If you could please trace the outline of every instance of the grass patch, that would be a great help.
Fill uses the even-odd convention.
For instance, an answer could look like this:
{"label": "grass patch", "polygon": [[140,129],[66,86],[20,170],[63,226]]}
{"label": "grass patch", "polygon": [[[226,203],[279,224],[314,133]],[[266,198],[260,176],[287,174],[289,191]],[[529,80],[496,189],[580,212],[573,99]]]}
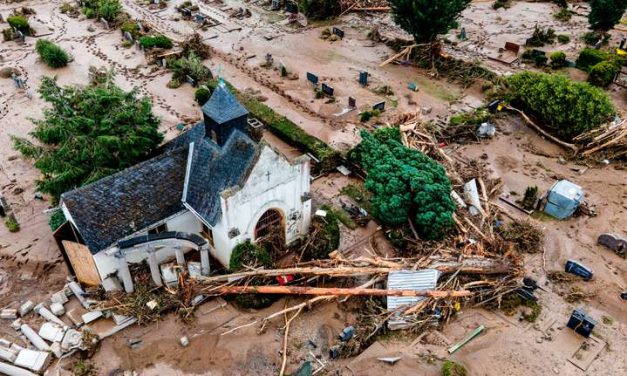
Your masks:
{"label": "grass patch", "polygon": [[340,208],[330,207],[327,210],[331,211],[333,216],[337,218],[340,222],[350,229],[355,229],[358,227],[357,223],[353,220],[347,212]]}
{"label": "grass patch", "polygon": [[443,364],[442,366],[442,370],[441,375],[444,376],[466,376],[467,372],[464,366],[460,364],[450,360],[446,360]]}
{"label": "grass patch", "polygon": [[457,100],[459,96],[459,93],[457,93],[432,80],[421,77],[417,78],[419,88],[431,96],[432,96],[441,100],[451,103]]}
{"label": "grass patch", "polygon": [[515,292],[513,292],[504,296],[500,304],[500,308],[506,315],[511,316],[515,314],[520,306],[526,307],[530,309],[530,311],[522,312],[522,318],[526,321],[531,323],[536,321],[540,314],[542,310],[541,305],[537,302],[530,301],[523,298]]}
{"label": "grass patch", "polygon": [[372,195],[362,184],[356,185],[357,184],[352,184],[342,188],[340,193],[350,198],[362,208],[370,214],[371,208],[371,204],[370,202]]}
{"label": "grass patch", "polygon": [[16,219],[13,217],[9,217],[5,222],[5,226],[7,227],[8,231],[14,233],[19,231],[20,230],[20,226]]}

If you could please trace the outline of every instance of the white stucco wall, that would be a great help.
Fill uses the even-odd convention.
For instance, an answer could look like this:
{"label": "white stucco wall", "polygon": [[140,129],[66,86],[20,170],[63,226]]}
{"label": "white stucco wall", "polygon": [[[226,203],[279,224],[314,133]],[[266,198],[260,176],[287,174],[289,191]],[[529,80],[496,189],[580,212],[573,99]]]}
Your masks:
{"label": "white stucco wall", "polygon": [[[161,222],[156,223],[148,228],[144,229],[121,240],[123,240],[147,234],[148,230],[159,225],[164,222],[167,224],[167,231],[178,231],[199,234],[202,228],[201,223],[194,214],[186,210]],[[103,286],[107,290],[120,287],[116,277],[110,279],[108,275],[117,274],[118,264],[115,254],[118,249],[115,247],[111,247],[94,255],[94,260],[102,281]],[[158,263],[170,262],[175,260],[175,250],[173,245],[167,245],[157,251],[156,255]],[[135,250],[129,250],[126,254],[128,264],[139,263],[148,258],[147,250],[139,248]],[[182,249],[185,254],[193,248],[183,246]]]}
{"label": "white stucco wall", "polygon": [[[292,164],[284,157],[268,146],[264,144],[257,161],[244,185],[241,189],[223,193],[221,201],[223,216],[213,229],[215,250],[212,255],[225,265],[229,264],[232,249],[238,244],[249,239],[254,241],[254,229],[260,217],[269,209],[278,209],[284,216],[286,227],[286,240],[288,244],[306,234],[309,228],[311,215],[311,200],[302,201],[301,197],[310,191],[310,180],[309,161],[306,157],[296,163]],[[229,238],[228,233],[235,228],[240,232],[237,237]]]}

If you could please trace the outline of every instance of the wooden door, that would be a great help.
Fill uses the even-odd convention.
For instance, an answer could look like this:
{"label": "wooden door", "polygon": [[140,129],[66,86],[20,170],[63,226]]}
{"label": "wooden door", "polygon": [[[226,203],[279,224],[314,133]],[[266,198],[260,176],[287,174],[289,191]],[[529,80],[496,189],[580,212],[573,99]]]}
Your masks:
{"label": "wooden door", "polygon": [[87,246],[74,242],[63,240],[62,242],[74,271],[79,282],[89,286],[96,286],[100,284],[101,280],[92,255]]}

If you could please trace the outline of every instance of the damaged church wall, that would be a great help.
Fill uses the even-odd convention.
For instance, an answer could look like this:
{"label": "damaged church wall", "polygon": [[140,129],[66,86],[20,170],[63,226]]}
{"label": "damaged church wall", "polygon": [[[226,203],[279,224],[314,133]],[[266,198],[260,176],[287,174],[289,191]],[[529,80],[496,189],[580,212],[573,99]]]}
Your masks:
{"label": "damaged church wall", "polygon": [[309,228],[311,213],[311,202],[309,198],[310,182],[309,159],[304,157],[291,164],[281,155],[267,145],[263,145],[257,162],[250,173],[242,189],[225,192],[221,198],[223,216],[214,228],[215,257],[225,265],[229,265],[232,250],[236,245],[249,239],[254,241],[254,232],[258,219],[269,209],[278,209],[284,217],[286,232],[286,240],[288,244],[305,235]]}
{"label": "damaged church wall", "polygon": [[[121,288],[120,282],[117,277],[118,267],[118,261],[115,255],[118,249],[115,245],[94,255],[94,260],[97,268],[102,280],[102,285],[106,290],[119,289]],[[178,231],[199,234],[202,228],[200,222],[192,212],[184,211],[165,220],[168,231]],[[164,241],[164,247],[156,251],[156,257],[159,264],[175,260],[175,250],[173,246]],[[148,258],[148,253],[146,249],[143,250],[135,250],[127,253],[126,257],[128,264],[139,263]],[[122,239],[123,240],[147,234],[149,229],[159,225],[159,222],[152,226]],[[182,247],[183,252],[186,253],[193,249],[190,247]]]}

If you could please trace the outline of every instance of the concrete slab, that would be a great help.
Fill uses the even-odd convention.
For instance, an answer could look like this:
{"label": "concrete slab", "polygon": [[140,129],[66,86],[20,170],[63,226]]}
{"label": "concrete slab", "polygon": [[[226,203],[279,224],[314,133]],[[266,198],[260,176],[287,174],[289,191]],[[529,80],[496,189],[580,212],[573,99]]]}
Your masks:
{"label": "concrete slab", "polygon": [[50,352],[39,351],[26,349],[19,352],[14,364],[19,367],[26,368],[38,373],[42,373],[47,368],[51,361],[52,356]]}
{"label": "concrete slab", "polygon": [[42,338],[51,342],[59,342],[63,339],[65,332],[64,328],[56,324],[47,322],[41,325],[38,335]]}

